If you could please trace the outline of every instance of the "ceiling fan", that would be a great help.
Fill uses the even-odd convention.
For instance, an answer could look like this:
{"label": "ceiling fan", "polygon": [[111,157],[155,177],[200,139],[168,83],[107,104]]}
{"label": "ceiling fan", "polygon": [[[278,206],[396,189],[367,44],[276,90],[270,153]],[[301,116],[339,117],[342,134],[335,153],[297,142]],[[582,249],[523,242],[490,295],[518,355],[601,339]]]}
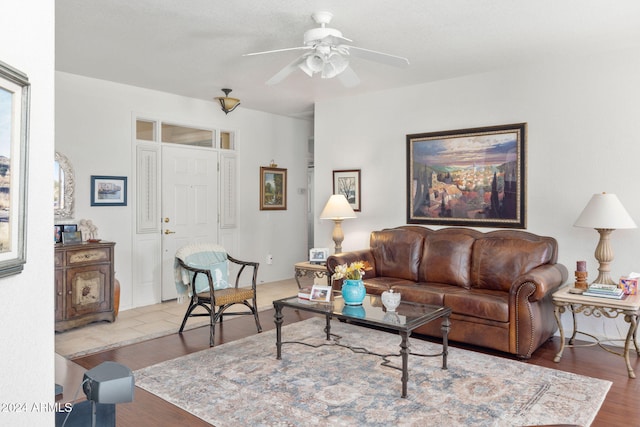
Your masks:
{"label": "ceiling fan", "polygon": [[394,66],[401,67],[409,65],[408,59],[401,57],[345,44],[353,41],[341,35],[339,30],[327,27],[333,16],[331,12],[322,11],[313,13],[311,17],[320,26],[309,30],[304,33],[304,46],[244,54],[243,56],[251,56],[297,50],[307,51],[278,72],[265,83],[274,85],[280,82],[298,68],[311,77],[318,72],[322,78],[330,78],[337,77],[345,87],[354,87],[361,81],[349,65],[349,56],[359,57],[368,60],[375,61]]}

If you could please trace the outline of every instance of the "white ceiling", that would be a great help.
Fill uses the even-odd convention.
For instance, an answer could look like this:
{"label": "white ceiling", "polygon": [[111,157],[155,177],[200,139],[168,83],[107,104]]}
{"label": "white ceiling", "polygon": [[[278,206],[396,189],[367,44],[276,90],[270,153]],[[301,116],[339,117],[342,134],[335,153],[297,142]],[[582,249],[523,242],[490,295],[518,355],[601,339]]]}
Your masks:
{"label": "white ceiling", "polygon": [[[56,70],[207,100],[222,95],[221,88],[233,88],[232,95],[241,99],[242,107],[296,117],[311,116],[315,101],[411,85],[574,55],[579,56],[640,45],[640,1],[630,0],[347,0],[56,0]],[[243,53],[300,46],[305,31],[316,26],[310,13],[323,10],[332,11],[334,18],[329,26],[338,29],[357,46],[409,58],[411,66],[402,69],[353,57],[349,63],[361,80],[360,85],[347,89],[336,79],[311,78],[298,70],[278,85],[268,86],[263,83],[299,55],[296,51],[243,58]]]}

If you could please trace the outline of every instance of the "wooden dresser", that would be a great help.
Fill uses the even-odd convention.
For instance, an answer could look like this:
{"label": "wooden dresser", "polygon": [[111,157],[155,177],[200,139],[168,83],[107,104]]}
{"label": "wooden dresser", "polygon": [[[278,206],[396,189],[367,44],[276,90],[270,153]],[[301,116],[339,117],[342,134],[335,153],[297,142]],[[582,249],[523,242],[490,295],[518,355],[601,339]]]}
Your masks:
{"label": "wooden dresser", "polygon": [[89,243],[85,242],[80,244],[55,244],[55,331],[62,331],[87,324],[96,321],[105,320],[113,322],[116,316],[114,305],[114,242],[107,242]]}

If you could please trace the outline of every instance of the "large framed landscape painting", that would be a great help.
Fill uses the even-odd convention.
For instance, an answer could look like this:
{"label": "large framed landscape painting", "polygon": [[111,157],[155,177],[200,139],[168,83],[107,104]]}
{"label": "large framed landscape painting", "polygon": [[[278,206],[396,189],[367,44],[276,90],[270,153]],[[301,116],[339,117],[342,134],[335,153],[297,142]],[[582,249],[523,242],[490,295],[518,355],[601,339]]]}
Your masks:
{"label": "large framed landscape painting", "polygon": [[407,222],[411,224],[456,225],[478,227],[526,228],[526,218],[526,123],[513,124],[407,135]]}
{"label": "large framed landscape painting", "polygon": [[0,61],[0,277],[21,273],[26,260],[26,192],[27,160],[29,132],[29,108],[30,84],[25,74]]}

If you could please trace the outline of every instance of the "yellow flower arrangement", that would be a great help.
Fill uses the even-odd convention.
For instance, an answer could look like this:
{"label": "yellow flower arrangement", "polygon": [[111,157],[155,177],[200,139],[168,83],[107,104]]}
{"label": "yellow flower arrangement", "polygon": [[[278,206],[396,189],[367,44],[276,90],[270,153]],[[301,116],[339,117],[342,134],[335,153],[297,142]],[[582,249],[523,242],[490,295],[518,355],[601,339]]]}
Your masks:
{"label": "yellow flower arrangement", "polygon": [[366,266],[364,261],[355,261],[348,265],[346,264],[342,264],[335,267],[335,271],[331,278],[335,280],[339,279],[358,280],[362,279],[365,273]]}

